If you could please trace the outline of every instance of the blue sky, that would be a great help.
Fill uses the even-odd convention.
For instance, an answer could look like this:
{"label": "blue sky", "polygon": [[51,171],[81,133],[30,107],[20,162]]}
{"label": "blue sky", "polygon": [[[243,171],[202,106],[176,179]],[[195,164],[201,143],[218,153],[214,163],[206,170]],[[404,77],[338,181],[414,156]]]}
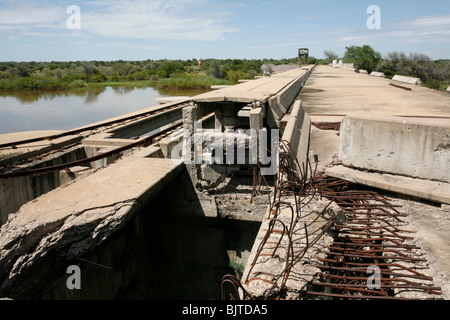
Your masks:
{"label": "blue sky", "polygon": [[[332,50],[342,56],[346,46],[368,44],[383,55],[393,51],[423,53],[434,59],[450,59],[450,0],[413,1],[357,0],[352,1],[320,0],[249,0],[218,1],[214,0],[123,0],[119,1],[93,0],[48,1],[20,0],[2,0],[0,4],[0,61],[30,61],[127,60],[212,58],[221,59],[232,58],[253,59],[272,58],[276,59],[296,57],[298,48],[305,47],[310,48],[310,55],[320,58],[324,57],[323,50]],[[369,30],[365,22],[372,15],[365,12],[370,5],[378,5],[381,11],[381,30]],[[66,24],[72,12],[67,13],[67,8],[72,5],[80,7],[80,29],[69,29]]]}

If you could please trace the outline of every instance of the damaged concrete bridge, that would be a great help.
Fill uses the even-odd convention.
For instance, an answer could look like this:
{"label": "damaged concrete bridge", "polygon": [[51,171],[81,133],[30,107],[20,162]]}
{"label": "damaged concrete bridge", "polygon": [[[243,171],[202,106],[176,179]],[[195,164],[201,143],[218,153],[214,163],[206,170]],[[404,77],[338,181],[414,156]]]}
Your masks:
{"label": "damaged concrete bridge", "polygon": [[[235,85],[64,132],[22,133],[0,137],[0,296],[15,299],[214,299],[240,298],[257,299],[446,299],[450,297],[448,278],[450,274],[449,237],[450,95],[408,84],[411,90],[401,90],[386,79],[329,67],[308,65]],[[77,264],[81,271],[81,289],[69,289],[67,267]],[[369,266],[380,272],[378,287],[368,287]]]}

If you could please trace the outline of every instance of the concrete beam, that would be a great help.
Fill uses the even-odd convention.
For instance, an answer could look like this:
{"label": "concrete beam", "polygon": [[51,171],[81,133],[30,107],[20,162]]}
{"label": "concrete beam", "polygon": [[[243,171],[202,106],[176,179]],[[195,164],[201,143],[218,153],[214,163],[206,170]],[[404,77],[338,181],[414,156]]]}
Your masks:
{"label": "concrete beam", "polygon": [[313,67],[311,69],[307,70],[305,74],[294,80],[276,95],[270,98],[268,102],[269,106],[268,114],[267,114],[269,126],[280,128],[280,122],[283,117],[292,107],[294,101],[311,74]]}
{"label": "concrete beam", "polygon": [[415,85],[419,85],[421,84],[421,80],[418,78],[405,76],[399,75],[393,75],[395,76],[391,79],[394,81],[397,81],[406,83]]}
{"label": "concrete beam", "polygon": [[123,125],[116,128],[107,132],[113,134],[112,138],[124,139],[128,139],[135,136],[140,136],[150,132],[159,128],[165,125],[173,123],[182,119],[182,110],[184,106],[180,106],[148,117],[146,117],[140,120],[134,121],[128,124]]}
{"label": "concrete beam", "polygon": [[370,74],[370,76],[381,77],[381,78],[385,78],[385,77],[384,73],[380,72],[372,71]]}
{"label": "concrete beam", "polygon": [[353,169],[342,166],[333,166],[325,170],[325,175],[345,180],[354,183],[362,184],[371,187],[385,190],[426,200],[439,203],[450,204],[450,184],[441,182],[418,179],[402,176],[374,173]]}
{"label": "concrete beam", "polygon": [[281,140],[288,142],[290,146],[292,154],[295,155],[297,160],[301,167],[297,169],[300,170],[307,162],[309,151],[309,140],[311,128],[311,119],[309,115],[305,112],[301,105],[301,100],[297,100],[294,104]]}
{"label": "concrete beam", "polygon": [[263,108],[255,108],[250,111],[250,128],[256,130],[258,133],[259,131],[259,130],[263,128],[263,121],[264,117]]}
{"label": "concrete beam", "polygon": [[446,121],[392,117],[392,116],[358,115],[344,117],[341,125],[340,136],[339,159],[346,165],[364,169],[396,174],[425,179],[450,182],[450,123]]}
{"label": "concrete beam", "polygon": [[156,102],[160,104],[173,103],[178,102],[182,102],[182,101],[191,99],[191,97],[187,96],[174,96],[172,97],[162,97],[155,99],[155,103]]}

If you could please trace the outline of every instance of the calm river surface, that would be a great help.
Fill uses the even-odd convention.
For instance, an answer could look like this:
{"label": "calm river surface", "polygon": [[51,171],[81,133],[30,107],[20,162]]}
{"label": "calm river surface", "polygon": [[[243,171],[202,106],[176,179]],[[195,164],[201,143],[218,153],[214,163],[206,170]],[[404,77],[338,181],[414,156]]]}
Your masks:
{"label": "calm river surface", "polygon": [[159,91],[153,87],[103,87],[83,91],[55,92],[30,92],[0,93],[0,134],[24,131],[45,130],[67,130],[128,113],[137,111],[159,105],[154,99],[166,96],[193,96],[206,91]]}

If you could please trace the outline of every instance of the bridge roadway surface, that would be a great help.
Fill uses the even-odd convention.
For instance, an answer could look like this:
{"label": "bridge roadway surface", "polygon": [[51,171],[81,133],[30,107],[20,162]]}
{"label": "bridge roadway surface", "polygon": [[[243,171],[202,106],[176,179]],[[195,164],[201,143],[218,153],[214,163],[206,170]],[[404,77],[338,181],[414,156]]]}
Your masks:
{"label": "bridge roadway surface", "polygon": [[[302,100],[302,106],[311,117],[312,122],[340,122],[345,114],[360,114],[382,116],[406,116],[407,121],[428,121],[438,125],[448,126],[450,122],[450,93],[381,78],[327,66],[317,66],[300,93],[297,98]],[[450,205],[413,201],[402,196],[396,197],[394,193],[388,193],[388,197],[395,196],[395,200],[403,206],[402,211],[409,215],[408,220],[414,231],[413,235],[417,240],[418,245],[427,250],[432,275],[442,288],[445,299],[450,299]],[[339,137],[337,131],[319,130],[312,125],[310,145],[310,155],[317,154],[319,159],[319,166],[325,167],[331,163],[338,153],[339,147]],[[389,176],[390,186],[410,188],[426,193],[437,185],[430,186],[431,181],[411,179],[400,180],[398,176]],[[447,202],[450,197],[450,193],[448,183],[445,190]],[[411,89],[411,91],[392,86],[390,82]]]}
{"label": "bridge roadway surface", "polygon": [[[378,115],[391,115],[398,116],[405,115],[409,117],[444,117],[435,121],[450,121],[450,95],[446,92],[437,91],[428,88],[395,81],[385,78],[376,77],[347,70],[319,65],[314,70],[307,83],[300,93],[298,98],[302,100],[302,106],[311,117],[313,122],[327,122],[340,121],[344,115],[351,113],[368,113]],[[390,85],[391,82],[412,89],[410,92]]]}

